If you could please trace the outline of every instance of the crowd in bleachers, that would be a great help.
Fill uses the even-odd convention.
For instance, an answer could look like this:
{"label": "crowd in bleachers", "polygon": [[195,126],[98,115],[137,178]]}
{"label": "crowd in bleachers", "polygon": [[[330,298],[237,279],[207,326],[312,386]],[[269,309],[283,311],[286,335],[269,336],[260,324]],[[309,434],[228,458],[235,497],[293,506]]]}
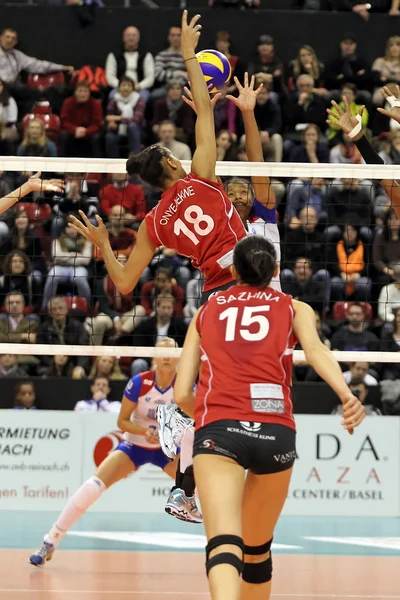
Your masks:
{"label": "crowd in bleachers", "polygon": [[[0,342],[154,346],[160,336],[169,335],[182,344],[188,324],[198,306],[202,283],[200,274],[192,268],[189,261],[167,248],[159,248],[136,289],[123,297],[105,271],[101,254],[68,224],[68,215],[82,210],[92,222],[98,213],[106,221],[112,247],[119,261],[126,261],[136,241],[136,232],[145,215],[158,201],[159,193],[138,179],[128,180],[124,174],[105,175],[66,172],[64,193],[35,192],[0,217]],[[3,155],[87,157],[126,157],[153,142],[167,147],[180,159],[190,159],[194,148],[194,112],[181,98],[188,78],[180,50],[180,27],[169,28],[169,46],[154,57],[141,49],[139,31],[134,27],[124,29],[121,48],[108,54],[104,68],[88,66],[77,72],[72,68],[25,56],[16,50],[17,33],[4,29],[0,36],[0,150]],[[400,305],[400,223],[383,188],[374,180],[287,179],[271,181],[276,197],[282,246],[281,279],[283,291],[310,304],[319,315],[321,336],[334,350],[400,350],[400,321],[396,315]],[[390,37],[383,55],[370,64],[357,53],[357,42],[352,33],[343,35],[333,59],[324,66],[309,45],[301,46],[298,56],[285,66],[276,55],[271,35],[260,36],[255,55],[248,65],[232,53],[229,32],[219,31],[214,46],[228,57],[234,74],[241,80],[247,69],[263,85],[255,111],[266,161],[282,162],[362,164],[362,157],[354,144],[332,121],[326,124],[326,109],[331,100],[346,97],[354,115],[365,104],[362,126],[387,163],[400,164],[400,126],[375,110],[385,102],[379,91],[382,85],[394,86],[400,82],[400,37]],[[78,358],[20,356],[0,359],[0,377],[15,375],[93,377],[93,363],[87,356]],[[234,105],[224,97],[236,89],[231,81],[216,106],[215,117],[218,161],[247,161],[243,125]],[[24,170],[0,174],[0,193],[3,197],[33,174]],[[122,378],[149,368],[150,359],[115,361],[113,368]],[[400,378],[397,365],[367,365],[367,375],[375,380]],[[294,369],[297,380],[314,380],[318,376],[302,364]]]}

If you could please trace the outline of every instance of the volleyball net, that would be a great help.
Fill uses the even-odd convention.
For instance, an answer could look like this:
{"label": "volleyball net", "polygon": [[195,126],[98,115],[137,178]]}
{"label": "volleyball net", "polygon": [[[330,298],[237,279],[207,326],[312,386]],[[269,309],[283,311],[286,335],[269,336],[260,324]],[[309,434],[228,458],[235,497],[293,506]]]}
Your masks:
{"label": "volleyball net", "polygon": [[[23,197],[0,217],[0,355],[15,354],[29,375],[41,375],[56,355],[69,356],[73,362],[86,357],[86,375],[95,356],[117,356],[127,377],[131,373],[132,361],[163,356],[180,356],[181,348],[155,347],[155,342],[168,334],[182,346],[186,329],[200,302],[202,283],[200,274],[192,268],[188,260],[167,249],[158,249],[132,294],[121,296],[107,275],[100,253],[68,227],[68,216],[82,210],[95,225],[95,214],[101,215],[109,228],[113,249],[118,260],[125,262],[135,243],[137,229],[144,216],[158,201],[160,194],[139,180],[127,180],[125,160],[101,159],[0,157],[0,195],[6,197],[26,181],[29,176],[40,171],[42,180],[61,179],[66,187],[63,192],[47,191],[43,185]],[[318,314],[321,339],[334,350],[338,361],[345,363],[360,361],[373,364],[378,375],[385,370],[378,365],[400,362],[400,291],[400,223],[396,215],[398,193],[396,181],[400,167],[384,165],[222,162],[217,164],[217,173],[225,184],[232,178],[242,186],[247,185],[250,197],[250,177],[268,176],[277,201],[276,224],[280,237],[280,275],[282,291],[310,304]],[[264,234],[268,239],[275,224],[272,216],[265,224]],[[300,348],[294,351],[295,363],[306,360]],[[143,324],[156,320],[152,328]],[[189,173],[190,162],[182,164]],[[244,192],[235,188],[236,195]]]}

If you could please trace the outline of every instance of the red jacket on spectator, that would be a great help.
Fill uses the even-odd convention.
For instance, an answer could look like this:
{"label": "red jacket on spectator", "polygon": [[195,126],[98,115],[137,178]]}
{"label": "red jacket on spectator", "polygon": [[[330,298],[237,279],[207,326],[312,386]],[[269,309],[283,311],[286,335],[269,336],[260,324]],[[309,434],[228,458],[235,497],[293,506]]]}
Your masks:
{"label": "red jacket on spectator", "polygon": [[92,135],[98,132],[102,126],[103,118],[103,114],[101,102],[90,97],[88,102],[78,103],[74,96],[65,100],[62,106],[60,117],[61,117],[61,128],[74,136],[77,127],[85,127],[87,130],[87,135]]}
{"label": "red jacket on spectator", "polygon": [[103,188],[100,193],[100,211],[107,216],[108,216],[112,207],[116,205],[122,205],[126,211],[134,216],[136,220],[143,220],[145,216],[146,212],[145,196],[143,188],[141,186],[129,183],[124,187],[117,187],[110,183]]}
{"label": "red jacket on spectator", "polygon": [[[155,294],[155,283],[153,280],[147,282],[142,286],[141,295],[141,304],[145,309],[146,315],[150,315],[154,312]],[[171,287],[170,293],[175,297],[174,316],[181,317],[183,316],[183,312],[184,290],[178,285],[176,284]]]}
{"label": "red jacket on spectator", "polygon": [[[127,228],[123,228],[120,232],[118,236],[113,235],[111,231],[109,231],[109,237],[110,245],[115,255],[124,254],[128,258],[136,242],[136,233],[132,230]],[[96,261],[102,261],[103,257],[101,251],[96,247],[94,247],[93,254]]]}

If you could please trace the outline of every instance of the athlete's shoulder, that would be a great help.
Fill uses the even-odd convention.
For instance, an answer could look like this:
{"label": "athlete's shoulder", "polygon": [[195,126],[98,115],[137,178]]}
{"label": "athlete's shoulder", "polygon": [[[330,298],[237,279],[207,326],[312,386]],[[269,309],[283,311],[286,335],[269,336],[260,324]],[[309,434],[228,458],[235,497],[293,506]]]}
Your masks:
{"label": "athlete's shoulder", "polygon": [[141,395],[145,394],[146,393],[153,387],[155,382],[154,377],[154,371],[148,371],[146,372],[140,373],[139,376],[141,379]]}
{"label": "athlete's shoulder", "polygon": [[154,380],[152,377],[152,372],[144,372],[132,377],[126,386],[124,392],[124,396],[133,402],[137,402],[140,396],[146,393],[153,385]]}
{"label": "athlete's shoulder", "polygon": [[220,191],[224,192],[223,186],[221,181],[218,177],[216,182],[200,176],[192,172],[191,172],[188,177],[188,179],[194,184],[198,183],[197,184],[205,186],[209,186],[214,188]]}

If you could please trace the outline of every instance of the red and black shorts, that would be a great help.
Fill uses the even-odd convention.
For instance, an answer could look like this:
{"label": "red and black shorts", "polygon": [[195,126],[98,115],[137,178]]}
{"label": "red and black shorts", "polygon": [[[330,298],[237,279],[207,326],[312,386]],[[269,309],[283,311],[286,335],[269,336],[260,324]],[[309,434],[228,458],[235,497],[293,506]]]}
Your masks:
{"label": "red and black shorts", "polygon": [[200,454],[210,454],[228,457],[235,461],[245,469],[257,474],[271,474],[287,470],[293,466],[296,455],[296,432],[287,426],[271,423],[244,422],[233,420],[221,420],[209,424],[196,430],[194,441],[193,457]]}

